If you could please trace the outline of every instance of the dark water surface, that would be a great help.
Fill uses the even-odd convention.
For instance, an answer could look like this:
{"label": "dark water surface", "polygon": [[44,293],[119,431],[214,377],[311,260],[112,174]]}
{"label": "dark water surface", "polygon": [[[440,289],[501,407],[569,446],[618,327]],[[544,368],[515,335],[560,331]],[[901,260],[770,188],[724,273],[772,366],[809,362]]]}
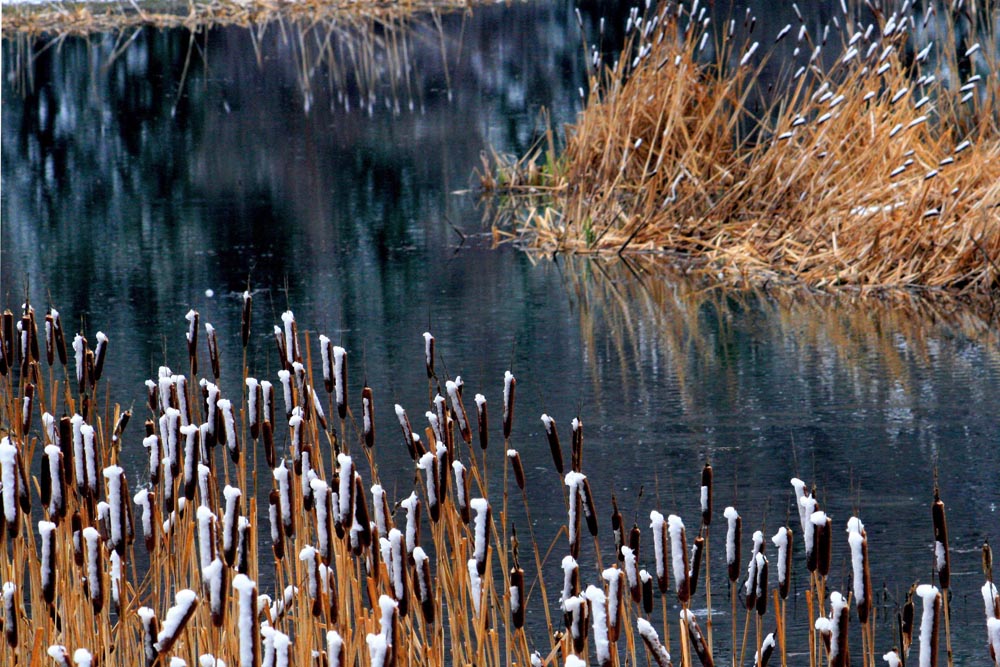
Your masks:
{"label": "dark water surface", "polygon": [[[624,512],[646,530],[650,509],[681,514],[692,532],[698,517],[698,474],[706,458],[716,469],[713,569],[717,611],[725,609],[723,506],[733,503],[744,517],[744,538],[760,527],[768,538],[788,519],[799,535],[789,480],[794,474],[817,486],[821,505],[835,520],[835,555],[830,587],[847,591],[850,570],[845,525],[855,510],[867,524],[875,590],[885,587],[887,615],[912,583],[932,581],[931,502],[935,474],[948,507],[952,549],[955,664],[986,664],[979,550],[985,538],[998,545],[1000,352],[994,335],[959,320],[894,305],[720,294],[652,270],[565,260],[536,262],[509,246],[493,251],[473,198],[453,192],[471,187],[483,150],[524,152],[538,134],[538,109],[549,108],[556,124],[573,119],[585,73],[574,12],[562,4],[526,4],[445,16],[440,34],[428,18],[399,31],[410,44],[406,62],[382,54],[371,59],[372,76],[361,80],[348,63],[304,58],[293,29],[270,28],[255,44],[243,28],[219,28],[198,36],[188,72],[189,32],[143,30],[117,58],[115,37],[70,38],[39,55],[29,73],[15,68],[15,44],[5,40],[2,126],[2,290],[4,306],[17,310],[26,288],[35,304],[60,308],[69,330],[106,331],[113,341],[106,372],[112,399],[142,412],[145,381],[163,364],[185,368],[184,313],[194,307],[222,333],[223,395],[239,395],[239,295],[250,281],[255,299],[255,329],[248,360],[251,374],[277,382],[271,328],[287,305],[312,337],[323,332],[350,350],[352,394],[357,397],[363,379],[375,389],[381,475],[396,500],[408,494],[413,468],[400,443],[391,404],[401,403],[421,426],[427,398],[420,333],[429,329],[437,336],[441,377],[462,374],[467,397],[484,392],[498,421],[504,370],[512,367],[520,385],[513,445],[525,460],[536,537],[544,553],[563,519],[564,507],[538,418],[543,411],[555,417],[568,444],[570,419],[579,414],[586,426],[584,464],[605,520],[614,491]],[[136,424],[125,450],[139,468],[144,460]],[[550,558],[549,589],[557,592],[561,541]],[[332,38],[344,50],[365,40],[345,30]],[[801,582],[792,608],[801,628],[805,607]],[[884,624],[877,635],[880,653],[895,643]],[[601,534],[606,565],[612,548],[606,519]],[[488,452],[498,471],[503,451],[498,441]],[[594,565],[586,565],[583,582],[595,581]],[[796,575],[803,578],[797,537]],[[537,599],[530,616],[543,617]],[[584,14],[591,26],[600,9]]]}

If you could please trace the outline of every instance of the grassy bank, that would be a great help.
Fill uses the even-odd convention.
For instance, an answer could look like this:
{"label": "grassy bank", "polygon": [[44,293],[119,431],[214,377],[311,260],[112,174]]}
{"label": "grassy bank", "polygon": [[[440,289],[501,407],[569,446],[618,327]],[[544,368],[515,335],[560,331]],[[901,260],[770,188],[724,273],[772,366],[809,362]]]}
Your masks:
{"label": "grassy bank", "polygon": [[[3,313],[0,365],[3,627],[3,664],[192,665],[581,665],[807,664],[806,655],[786,656],[787,645],[808,646],[808,665],[845,665],[849,651],[869,666],[888,651],[924,664],[944,664],[951,654],[948,607],[952,567],[943,502],[934,497],[926,532],[936,543],[924,553],[931,581],[892,607],[872,590],[870,570],[893,539],[880,527],[870,553],[867,532],[856,516],[848,522],[848,540],[823,511],[817,490],[795,478],[786,490],[796,509],[772,536],[743,523],[736,508],[713,501],[714,469],[695,461],[685,493],[697,509],[684,520],[673,506],[639,517],[627,502],[601,506],[586,477],[585,452],[584,426],[576,418],[561,425],[542,414],[544,461],[512,448],[525,419],[534,420],[543,407],[524,403],[511,372],[478,395],[439,374],[445,341],[413,341],[414,364],[426,379],[427,405],[395,408],[395,422],[376,425],[374,408],[383,391],[360,382],[357,356],[297,322],[290,310],[265,328],[255,324],[252,298],[246,294],[240,332],[218,331],[190,310],[186,342],[175,341],[186,369],[160,368],[127,411],[111,401],[102,373],[108,360],[127,358],[127,341],[98,332],[86,337],[70,332],[71,315],[25,308],[22,314]],[[536,543],[530,503],[540,495],[563,497],[562,525],[551,544]],[[993,586],[989,547],[984,545],[982,579],[989,638],[1000,651],[1000,602]],[[245,354],[251,337],[272,339],[269,380],[250,376]],[[408,451],[413,467],[379,469],[380,451]],[[551,484],[531,489],[524,472],[528,466],[551,470]],[[562,562],[560,582],[544,581],[545,563]],[[786,603],[803,600],[808,614],[787,617]],[[243,344],[243,363],[218,356]],[[969,569],[977,555],[955,555]]]}
{"label": "grassy bank", "polygon": [[899,287],[983,294],[1000,290],[1000,82],[997,78],[996,9],[919,13],[892,3],[881,9],[859,3],[831,4],[831,20],[821,30],[802,21],[784,26],[757,25],[751,13],[717,27],[692,4],[667,4],[646,15],[631,17],[626,47],[616,62],[606,68],[596,56],[585,109],[566,131],[564,150],[555,155],[552,140],[529,155],[486,168],[485,189],[514,195],[513,225],[502,226],[495,234],[547,252],[666,252],[692,259],[725,276],[759,282],[791,280],[817,287],[847,287],[864,291]]}

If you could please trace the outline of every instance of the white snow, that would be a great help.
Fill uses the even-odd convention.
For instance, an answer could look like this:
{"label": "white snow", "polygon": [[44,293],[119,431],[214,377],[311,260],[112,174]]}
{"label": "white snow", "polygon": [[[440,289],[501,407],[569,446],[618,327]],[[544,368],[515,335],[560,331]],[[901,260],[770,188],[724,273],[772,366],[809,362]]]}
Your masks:
{"label": "white snow", "polygon": [[739,514],[733,506],[727,506],[724,511],[724,516],[727,520],[728,524],[726,547],[727,564],[732,565],[736,559],[736,527]]}
{"label": "white snow", "polygon": [[935,603],[939,595],[939,591],[937,587],[927,584],[922,584],[916,588],[916,594],[923,600],[923,608],[921,620],[919,642],[920,642],[919,663],[920,667],[930,667],[932,663],[932,635],[936,624],[935,611]]}

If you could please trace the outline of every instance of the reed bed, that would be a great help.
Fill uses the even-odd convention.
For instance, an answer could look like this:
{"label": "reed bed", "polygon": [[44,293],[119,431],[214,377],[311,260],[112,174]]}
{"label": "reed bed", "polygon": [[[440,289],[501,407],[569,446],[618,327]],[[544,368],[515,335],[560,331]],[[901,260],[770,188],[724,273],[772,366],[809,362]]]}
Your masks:
{"label": "reed bed", "polygon": [[[443,346],[429,332],[413,343],[413,360],[426,370],[427,406],[421,421],[418,406],[395,405],[396,423],[375,424],[380,391],[356,380],[352,352],[300,325],[290,310],[268,328],[275,371],[271,380],[249,376],[245,350],[258,337],[252,294],[246,292],[240,332],[218,331],[193,309],[186,314],[187,367],[180,373],[162,366],[128,410],[111,403],[103,369],[108,359],[128,354],[114,334],[69,333],[69,320],[52,307],[43,316],[28,303],[0,317],[0,496],[2,507],[3,664],[216,666],[353,665],[619,665],[805,664],[804,658],[786,655],[787,641],[808,642],[811,666],[858,664],[937,664],[943,643],[950,662],[949,593],[953,591],[945,505],[935,489],[927,531],[935,546],[924,554],[933,576],[896,610],[873,604],[870,567],[889,544],[871,543],[860,517],[834,521],[822,511],[816,490],[795,477],[787,491],[795,496],[790,521],[772,535],[745,525],[734,505],[720,511],[712,464],[706,462],[689,487],[701,510],[686,520],[664,506],[628,526],[629,506],[599,507],[585,471],[584,424],[578,416],[570,421],[570,457],[564,458],[556,419],[541,415],[553,477],[547,489],[528,488],[523,452],[513,447],[517,426],[530,415],[512,371],[469,402],[461,378],[443,379],[437,363]],[[564,493],[565,519],[552,546],[535,542],[529,501],[538,494]],[[984,661],[1000,656],[1000,602],[992,578],[992,554],[983,545]],[[804,624],[787,625],[785,606],[793,578],[802,578],[809,614]],[[379,468],[378,453],[388,447],[408,452],[413,468],[399,472]],[[545,586],[545,561],[562,556],[562,592]],[[244,351],[242,365],[220,357],[223,340]],[[219,378],[238,372],[237,392],[224,396]],[[726,567],[712,574],[711,543],[724,552]],[[839,563],[850,563],[850,577],[831,576]],[[512,523],[523,508],[527,535]],[[879,613],[891,620],[875,629]]]}
{"label": "reed bed", "polygon": [[332,20],[363,19],[379,21],[399,18],[422,12],[448,11],[466,8],[469,4],[456,0],[405,0],[397,2],[359,1],[292,2],[287,0],[211,0],[203,2],[113,2],[109,3],[61,2],[5,6],[2,29],[3,38],[9,38],[18,34],[71,36],[122,30],[147,26],[161,29],[183,27],[193,30],[216,26],[236,25],[246,27],[263,25],[277,20],[301,24]]}
{"label": "reed bed", "polygon": [[585,253],[664,252],[700,262],[715,275],[759,282],[789,280],[817,287],[849,287],[862,290],[908,288],[966,293],[996,293],[1000,284],[1000,96],[996,5],[931,4],[852,2],[831,3],[829,23],[820,28],[801,20],[782,26],[758,26],[751,11],[718,26],[709,20],[705,6],[697,1],[654,5],[629,16],[625,48],[609,66],[596,46],[588,54],[592,67],[585,109],[565,131],[565,148],[557,155],[552,130],[539,148],[518,160],[500,157],[484,162],[483,189],[511,195],[493,233],[498,240],[514,239],[535,250]]}

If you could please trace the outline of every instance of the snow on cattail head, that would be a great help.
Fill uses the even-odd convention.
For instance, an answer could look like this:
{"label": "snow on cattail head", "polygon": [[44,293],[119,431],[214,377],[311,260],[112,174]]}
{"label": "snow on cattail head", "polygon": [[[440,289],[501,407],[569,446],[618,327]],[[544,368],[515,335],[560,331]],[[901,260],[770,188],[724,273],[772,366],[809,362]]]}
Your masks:
{"label": "snow on cattail head", "polygon": [[767,635],[763,640],[759,649],[755,654],[754,663],[754,667],[767,667],[769,661],[776,647],[776,643],[774,633],[772,632]]}
{"label": "snow on cattail head", "polygon": [[571,422],[571,469],[578,472],[582,471],[583,432],[583,422],[578,418],[574,418]]}
{"label": "snow on cattail head", "polygon": [[452,408],[458,423],[460,433],[466,444],[471,444],[471,429],[469,424],[467,414],[462,399],[460,390],[461,386],[455,381],[450,380],[446,382],[446,390],[450,400]]}
{"label": "snow on cattail head", "polygon": [[424,332],[423,337],[425,345],[425,365],[428,379],[434,377],[435,342],[434,336],[429,332]]}
{"label": "snow on cattail head", "polygon": [[504,373],[503,406],[503,432],[505,440],[509,439],[512,428],[515,400],[516,380],[513,374],[509,370]]}
{"label": "snow on cattail head", "polygon": [[474,398],[477,410],[477,424],[479,439],[479,443],[482,450],[486,450],[488,446],[488,411],[486,398],[481,394],[477,393]]}
{"label": "snow on cattail head", "polygon": [[541,418],[545,431],[550,450],[556,470],[559,474],[563,474],[563,461],[561,447],[558,436],[555,420],[546,414],[542,414]]}
{"label": "snow on cattail head", "polygon": [[666,593],[669,587],[666,565],[667,538],[666,527],[666,521],[663,515],[659,512],[654,510],[650,514],[650,526],[652,533],[654,549],[655,565],[655,569],[658,581],[658,586],[661,593]]}
{"label": "snow on cattail head", "polygon": [[939,611],[941,604],[941,595],[937,587],[927,584],[917,586],[916,593],[923,601],[923,610],[920,627],[920,640],[919,667],[937,667]]}
{"label": "snow on cattail head", "polygon": [[724,509],[724,516],[727,520],[728,525],[727,530],[726,553],[728,571],[729,580],[734,583],[739,579],[740,557],[741,519],[738,513],[734,507],[729,506]]}
{"label": "snow on cattail head", "polygon": [[824,577],[828,575],[830,568],[832,544],[831,525],[832,521],[825,512],[817,511],[810,515],[809,522],[814,528],[813,541],[814,546],[811,558],[807,564],[813,566],[810,570],[814,570]]}
{"label": "snow on cattail head", "polygon": [[659,667],[670,667],[671,663],[670,654],[660,641],[658,635],[652,625],[646,619],[640,618],[637,621],[637,629],[646,646],[648,652]]}
{"label": "snow on cattail head", "polygon": [[180,635],[187,623],[193,615],[198,601],[197,595],[193,590],[185,589],[178,591],[175,595],[175,603],[168,611],[162,625],[154,646],[158,653],[162,654],[168,652]]}
{"label": "snow on cattail head", "polygon": [[578,557],[580,545],[581,491],[585,476],[579,472],[571,471],[565,475],[564,482],[568,489],[568,536],[570,552],[574,557]]}
{"label": "snow on cattail head", "polygon": [[848,540],[851,552],[853,587],[853,595],[857,606],[858,620],[863,624],[867,623],[872,597],[868,553],[867,537],[862,522],[856,517],[851,517],[848,522]]}
{"label": "snow on cattail head", "polygon": [[252,317],[252,294],[247,289],[241,296],[242,300],[241,319],[241,341],[244,348],[248,347]]}
{"label": "snow on cattail head", "polygon": [[404,408],[400,404],[395,404],[394,409],[402,431],[404,443],[412,459],[416,460],[417,456],[413,440],[413,433],[412,428]]}
{"label": "snow on cattail head", "polygon": [[375,436],[374,406],[373,401],[373,391],[370,387],[365,386],[362,391],[362,413],[363,417],[362,430],[364,442],[369,449],[374,446]]}
{"label": "snow on cattail head", "polygon": [[707,462],[703,468],[701,476],[700,499],[700,504],[702,516],[702,523],[706,526],[711,525],[712,503],[712,492],[713,470],[710,464]]}
{"label": "snow on cattail head", "polygon": [[790,547],[791,535],[791,531],[785,527],[780,527],[776,534],[772,538],[772,542],[777,549],[778,579],[779,593],[782,599],[787,599],[790,587],[790,582],[789,575],[791,568],[791,551]]}
{"label": "snow on cattail head", "polygon": [[940,499],[937,488],[935,489],[932,507],[932,514],[935,545],[935,566],[941,588],[947,590],[950,584],[950,558],[948,546],[948,536],[944,502]]}
{"label": "snow on cattail head", "polygon": [[516,449],[507,449],[507,459],[511,464],[514,474],[516,483],[521,491],[525,490],[525,475],[520,456]]}
{"label": "snow on cattail head", "polygon": [[489,546],[489,525],[491,518],[491,511],[488,501],[484,498],[474,498],[470,504],[471,509],[476,512],[474,523],[474,558],[480,577],[486,573],[486,562]]}
{"label": "snow on cattail head", "polygon": [[671,515],[667,518],[671,549],[671,558],[677,596],[679,601],[683,604],[689,600],[690,594],[688,575],[688,561],[684,523],[678,515]]}

